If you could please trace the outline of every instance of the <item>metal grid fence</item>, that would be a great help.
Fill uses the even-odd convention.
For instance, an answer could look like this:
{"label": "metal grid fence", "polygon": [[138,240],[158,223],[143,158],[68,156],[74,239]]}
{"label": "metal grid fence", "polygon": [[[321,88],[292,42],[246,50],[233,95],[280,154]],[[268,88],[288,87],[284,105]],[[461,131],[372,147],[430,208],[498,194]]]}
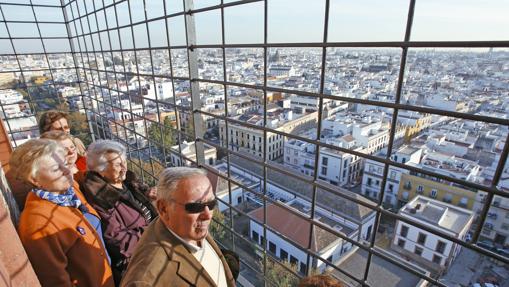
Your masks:
{"label": "metal grid fence", "polygon": [[[258,284],[276,284],[268,274],[275,265],[297,277],[316,272],[308,266],[316,266],[318,261],[323,262],[329,270],[363,286],[377,286],[370,279],[370,266],[377,257],[437,286],[446,286],[433,276],[421,271],[413,265],[388,255],[377,244],[381,222],[398,220],[507,264],[509,258],[476,246],[495,196],[507,198],[509,194],[499,187],[509,150],[507,135],[492,177],[487,184],[462,179],[398,162],[392,157],[397,146],[398,116],[402,110],[507,127],[509,123],[507,118],[441,109],[404,102],[403,97],[408,81],[409,63],[420,49],[454,49],[509,48],[509,41],[413,41],[411,36],[417,1],[412,0],[408,3],[404,36],[400,41],[330,41],[331,1],[324,1],[321,41],[279,42],[269,39],[271,5],[268,0],[221,1],[215,5],[196,8],[193,0],[184,0],[180,3],[158,1],[156,10],[147,9],[156,1],[91,1],[81,0],[41,1],[28,0],[24,3],[0,2],[0,25],[5,25],[5,35],[0,35],[0,43],[6,47],[1,56],[3,62],[14,60],[17,66],[1,68],[2,75],[19,74],[20,81],[3,86],[2,90],[15,89],[22,93],[29,108],[13,117],[8,117],[6,111],[11,103],[0,102],[6,125],[16,146],[17,132],[25,135],[20,139],[38,135],[29,129],[14,130],[9,123],[18,118],[34,118],[35,113],[71,101],[57,92],[63,87],[72,87],[79,90],[80,99],[74,102],[75,110],[86,114],[90,139],[111,138],[122,142],[127,146],[131,166],[147,181],[154,182],[160,169],[174,164],[172,156],[206,169],[227,184],[228,196],[220,201],[227,207],[226,218],[217,224],[227,233],[218,241],[240,253],[244,273]],[[399,168],[420,176],[457,185],[469,190],[486,192],[486,197],[470,243],[384,208],[383,204],[390,168]],[[342,49],[393,49],[397,68],[392,99],[387,101],[333,94],[326,91],[332,53]],[[382,108],[392,111],[385,154],[372,154],[324,142],[325,103],[332,100],[359,106]],[[383,164],[382,180],[375,200],[367,201],[341,187],[334,186],[321,180],[319,166],[320,154],[326,149]],[[302,51],[314,51],[319,59],[318,68],[313,67],[319,82],[314,89],[301,89],[277,84],[269,75],[270,57],[277,51]],[[302,96],[319,100],[311,136],[275,128],[269,124],[271,98],[275,93]],[[374,227],[369,237],[353,239],[320,220],[321,197],[343,201],[374,211]],[[360,276],[340,268],[317,252],[313,246],[318,231],[334,236],[365,252],[367,256]],[[314,146],[312,172],[310,177],[289,170],[271,154],[269,139],[280,138],[285,142],[294,139]],[[256,245],[238,224],[246,224],[245,218],[263,226],[263,239],[269,232],[278,234],[296,248],[308,254],[302,270],[282,263],[268,244]],[[255,41],[241,44],[228,42],[226,14],[244,6],[259,8],[263,37]],[[284,177],[307,187],[306,199],[310,201],[310,210],[302,213],[269,195],[269,185],[274,182],[273,177]],[[305,247],[269,225],[269,205],[281,208],[290,216],[304,220],[309,227]],[[240,88],[260,95],[261,122],[253,123],[231,115],[229,102],[233,99],[230,88]],[[255,54],[260,65],[258,79],[247,83],[232,77],[231,61],[235,60],[237,50]],[[247,129],[261,136],[258,156],[247,153],[232,140],[234,130]],[[233,203],[232,190],[239,187],[260,203],[263,211],[260,219]],[[201,40],[198,19],[215,15],[219,29],[219,38],[209,42]],[[223,97],[224,111],[216,113],[205,110],[203,102],[204,87],[216,87],[218,94]],[[241,162],[250,162],[261,180],[256,188],[235,176]],[[204,158],[206,147],[215,147],[221,155],[226,169],[217,169]],[[206,120],[217,122],[226,131],[219,141],[207,131]],[[200,71],[199,66],[208,61],[217,67],[218,74],[210,76]],[[32,16],[18,20],[9,15],[9,9],[26,9]],[[194,155],[185,154],[181,145],[170,145],[193,139]],[[170,81],[171,95],[160,95],[158,84]],[[23,34],[23,25],[36,30],[35,35]],[[45,74],[46,81],[37,85],[33,77]],[[172,126],[163,124],[163,114],[173,118]],[[55,36],[47,31],[65,29],[65,34]],[[148,86],[154,89],[153,96],[149,96]],[[60,73],[72,75],[59,78]],[[65,64],[58,63],[63,57]]]}

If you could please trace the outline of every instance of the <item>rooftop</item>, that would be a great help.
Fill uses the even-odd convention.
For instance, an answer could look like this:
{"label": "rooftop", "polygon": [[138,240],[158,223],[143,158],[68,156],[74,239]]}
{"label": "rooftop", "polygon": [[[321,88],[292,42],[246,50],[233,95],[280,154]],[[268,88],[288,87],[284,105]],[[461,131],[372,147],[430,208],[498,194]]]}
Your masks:
{"label": "rooftop", "polygon": [[[422,280],[418,276],[414,275],[382,258],[373,254],[367,280],[371,286],[398,287],[418,286]],[[364,250],[359,248],[354,252],[347,256],[338,264],[338,268],[347,272],[357,278],[363,278],[366,267],[368,253]],[[350,286],[360,286],[359,284],[340,272],[335,271],[332,273]],[[388,256],[396,260],[401,260],[399,255],[378,249]],[[422,275],[426,273],[424,270],[421,270]],[[419,270],[415,265],[413,267]],[[380,285],[382,281],[384,285]]]}
{"label": "rooftop", "polygon": [[420,195],[419,195],[405,205],[399,212],[400,214],[432,224],[435,228],[439,228],[459,234],[462,231],[468,226],[474,215],[473,211],[465,209]]}
{"label": "rooftop", "polygon": [[[318,188],[317,191],[317,204],[328,210],[335,212],[341,215],[359,222],[375,212],[373,210],[341,196],[335,195],[325,190]],[[291,192],[293,192],[310,201],[312,197],[312,186],[290,177],[275,170],[271,169],[268,173],[268,181],[276,185],[283,187]],[[263,179],[263,170],[261,166],[234,155],[230,155],[230,163],[236,165],[244,170],[257,176]],[[339,188],[335,186],[324,183],[332,189],[366,203],[372,205],[375,203],[360,195],[347,190],[343,188]],[[287,167],[281,166],[281,170]]]}
{"label": "rooftop", "polygon": [[[301,217],[297,216],[285,209],[273,204],[269,204],[266,206],[267,214],[267,225],[274,229],[279,233],[289,238],[303,248],[308,248],[309,244],[309,239],[310,223]],[[335,241],[342,240],[337,236],[316,226],[315,225],[314,230],[311,240],[311,250],[318,252],[335,242]],[[264,222],[264,208],[262,207],[250,212],[249,215],[261,222]]]}

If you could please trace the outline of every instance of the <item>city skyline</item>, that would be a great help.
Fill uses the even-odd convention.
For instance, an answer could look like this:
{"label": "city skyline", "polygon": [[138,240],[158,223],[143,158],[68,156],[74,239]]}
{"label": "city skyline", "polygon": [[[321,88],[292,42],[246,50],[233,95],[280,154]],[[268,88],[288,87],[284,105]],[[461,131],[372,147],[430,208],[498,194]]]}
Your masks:
{"label": "city skyline", "polygon": [[[509,18],[505,17],[509,7],[509,1],[500,0],[480,5],[478,1],[466,1],[457,6],[452,2],[435,1],[417,2],[410,41],[509,41],[509,30],[501,28],[509,26]],[[361,2],[345,2],[331,0],[327,42],[355,42],[404,41],[409,1],[395,0],[388,3],[372,0]],[[306,0],[281,1],[268,1],[268,43],[294,43],[323,42],[325,1],[314,1],[312,5]],[[225,8],[225,44],[259,44],[264,42],[264,2],[256,2]],[[197,44],[221,44],[221,10],[217,9],[195,14]],[[136,48],[148,48],[148,33],[151,38],[151,47],[163,47],[167,45],[165,19],[149,22],[149,33],[144,24],[133,27]],[[183,16],[167,18],[171,46],[185,46],[185,28]],[[30,7],[3,4],[2,9],[7,21],[35,21]],[[118,15],[128,15],[128,3],[131,8],[132,23],[136,23],[144,20],[143,0],[123,2],[116,5]],[[8,23],[12,37],[38,37],[36,25],[32,23]],[[106,24],[103,15],[107,15],[109,29],[114,27],[114,10],[112,6],[99,14],[97,27],[93,16],[90,23],[92,31],[106,29]],[[59,8],[41,8],[35,11],[39,21],[64,21],[63,14]],[[42,37],[67,37],[67,33],[63,24],[40,24]],[[15,40],[16,49],[24,53],[43,52],[39,40],[21,40]],[[68,40],[44,39],[48,52],[70,52]],[[146,1],[148,19],[164,16],[163,1]],[[128,49],[133,48],[131,28],[124,28],[119,31],[123,48]],[[220,2],[208,0],[195,2],[195,9],[216,5]],[[0,53],[11,54],[9,39],[2,39]],[[167,14],[182,12],[182,5],[167,5]],[[5,23],[0,23],[0,38],[8,38]],[[120,49],[116,35],[110,31],[113,49]],[[94,43],[99,36],[104,45],[109,41],[105,32],[95,36]],[[119,17],[119,26],[129,25],[129,17]],[[85,31],[78,30],[78,35],[89,32],[87,22],[83,21]],[[74,24],[71,22],[71,36],[76,34]],[[73,10],[74,18],[78,16],[77,11]],[[96,3],[96,9],[102,6]],[[106,6],[112,2],[105,1]],[[52,2],[42,1],[47,4]],[[81,25],[76,25],[79,30]]]}

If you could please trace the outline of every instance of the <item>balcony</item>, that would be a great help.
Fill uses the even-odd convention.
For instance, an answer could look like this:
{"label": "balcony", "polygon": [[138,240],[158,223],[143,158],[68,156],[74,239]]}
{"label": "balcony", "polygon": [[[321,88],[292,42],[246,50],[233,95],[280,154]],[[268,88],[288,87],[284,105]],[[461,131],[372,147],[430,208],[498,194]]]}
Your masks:
{"label": "balcony", "polygon": [[[374,6],[327,1],[291,3],[292,9],[280,1],[148,1],[25,0],[0,2],[0,112],[13,148],[38,135],[37,118],[45,109],[67,110],[71,116],[72,132],[88,144],[97,139],[114,139],[128,147],[129,166],[147,182],[154,183],[161,168],[183,163],[201,167],[232,186],[231,190],[216,190],[227,219],[219,222],[221,232],[214,234],[220,244],[241,254],[241,285],[274,286],[283,276],[293,282],[317,270],[305,267],[306,275],[299,272],[300,266],[321,266],[318,271],[328,271],[350,286],[377,286],[377,279],[394,273],[412,284],[426,281],[441,286],[445,285],[415,265],[400,259],[388,248],[382,250],[379,241],[391,239],[377,229],[380,222],[393,224],[399,219],[447,240],[456,240],[448,233],[428,230],[426,226],[383,208],[380,190],[373,185],[376,198],[366,199],[355,189],[333,186],[318,179],[318,175],[307,176],[284,165],[284,141],[297,140],[313,146],[317,163],[321,152],[327,150],[354,156],[361,162],[374,161],[384,169],[376,174],[381,186],[386,186],[388,169],[393,167],[435,182],[447,181],[469,189],[509,198],[498,186],[508,152],[506,137],[509,124],[506,96],[509,89],[506,68],[509,40],[500,28],[509,25],[501,7],[473,4],[472,11],[482,10],[499,22],[476,18],[452,4],[442,3],[439,9],[428,3]],[[494,156],[496,170],[482,182],[454,178],[438,170],[403,164],[390,160],[403,143],[421,147],[427,145],[448,151],[454,143],[457,157],[474,157],[479,150]],[[341,241],[353,254],[348,260],[358,259],[358,271],[342,264],[340,258],[321,255],[313,240],[300,241],[271,226],[268,218],[254,218],[252,211],[275,205],[308,224],[306,238],[318,238],[332,244]],[[281,250],[255,243],[248,227],[251,221],[261,225],[263,233],[272,233],[283,239],[286,253],[295,266],[281,259]],[[431,115],[437,122],[411,137],[405,137],[404,127],[412,123],[401,114],[411,114],[417,118]],[[509,260],[486,252],[467,242],[461,242],[465,248],[507,264]],[[473,234],[476,241],[491,214],[481,211]],[[207,161],[207,146],[216,149],[218,164]],[[185,154],[180,145],[185,141],[194,146],[194,155]],[[386,137],[374,140],[369,135],[380,130],[388,131]],[[336,222],[349,226],[342,231],[334,228]],[[437,10],[444,12],[443,17],[431,16]],[[304,164],[305,169],[316,170],[316,165]],[[357,236],[351,236],[343,231],[351,228]],[[385,192],[410,201],[399,193]],[[273,196],[271,188],[276,189],[280,198]],[[295,206],[311,206],[306,211]],[[412,186],[405,184],[402,189],[410,190]],[[484,201],[482,210],[490,207]]]}

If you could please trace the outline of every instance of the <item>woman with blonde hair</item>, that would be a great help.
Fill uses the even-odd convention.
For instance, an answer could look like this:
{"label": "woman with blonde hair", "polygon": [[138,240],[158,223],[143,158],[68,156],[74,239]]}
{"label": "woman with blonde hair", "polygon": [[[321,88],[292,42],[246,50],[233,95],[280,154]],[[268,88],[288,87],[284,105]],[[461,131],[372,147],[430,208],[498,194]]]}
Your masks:
{"label": "woman with blonde hair", "polygon": [[13,172],[18,178],[33,186],[27,197],[24,210],[21,215],[18,230],[20,238],[42,286],[114,286],[112,274],[107,253],[102,239],[100,218],[96,212],[79,192],[74,192],[72,173],[67,165],[64,149],[54,141],[46,139],[32,139],[16,148],[11,156],[10,165]]}

